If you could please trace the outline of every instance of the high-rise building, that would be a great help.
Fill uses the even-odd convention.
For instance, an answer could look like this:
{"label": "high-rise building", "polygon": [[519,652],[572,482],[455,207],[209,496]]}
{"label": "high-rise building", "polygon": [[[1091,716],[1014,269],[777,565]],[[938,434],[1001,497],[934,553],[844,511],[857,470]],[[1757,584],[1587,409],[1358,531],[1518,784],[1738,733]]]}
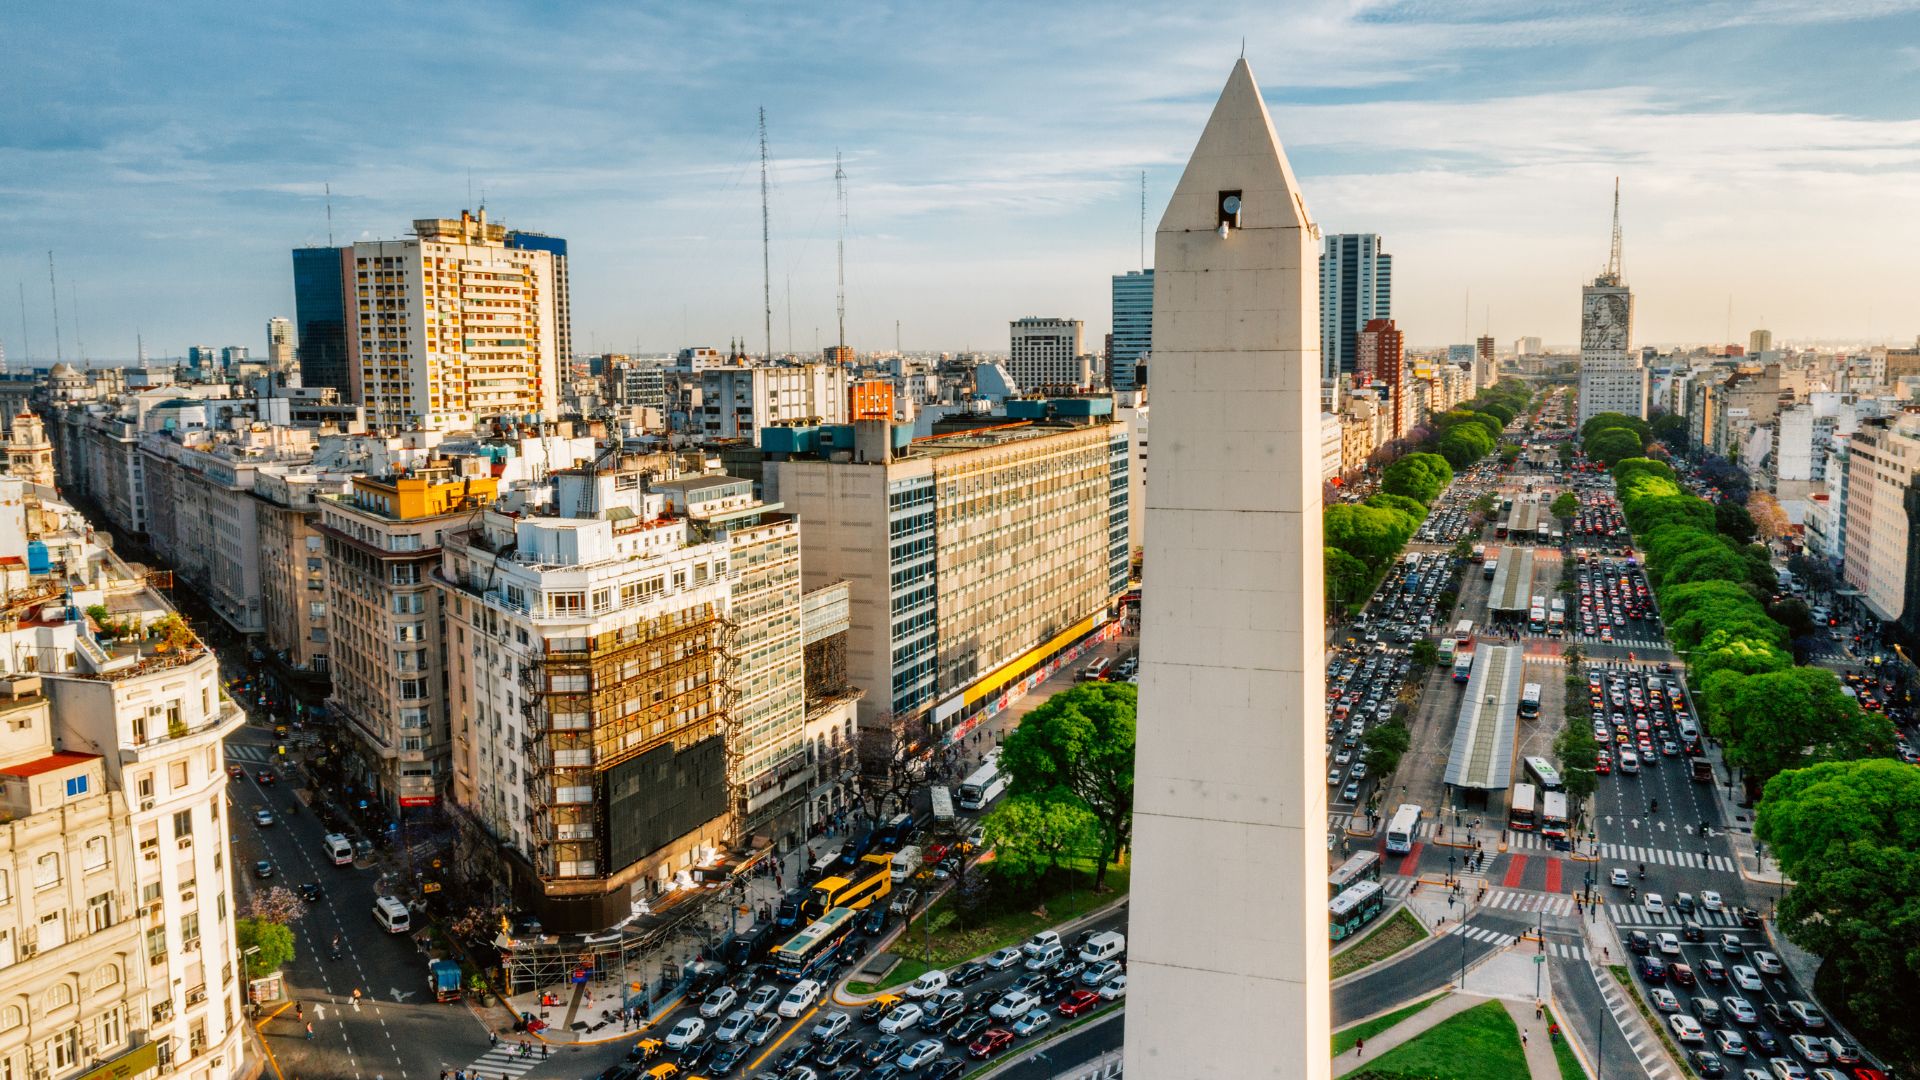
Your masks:
{"label": "high-rise building", "polygon": [[1136,367],[1147,359],[1152,347],[1153,269],[1140,270],[1112,276],[1111,390],[1122,392],[1139,389]]}
{"label": "high-rise building", "polygon": [[507,245],[505,226],[488,222],[484,209],[476,216],[463,211],[458,219],[416,219],[413,236],[398,240],[357,242],[351,250],[353,288],[347,304],[349,373],[354,385],[353,398],[366,406],[369,423],[382,427],[463,428],[495,418],[554,417],[559,404],[561,317],[552,251]]}
{"label": "high-rise building", "polygon": [[1756,329],[1750,332],[1748,350],[1748,355],[1756,355],[1771,351],[1773,347],[1773,335],[1771,331],[1766,329]]}
{"label": "high-rise building", "polygon": [[1847,523],[1845,528],[1844,571],[1846,582],[1861,590],[1863,601],[1876,618],[1888,622],[1899,620],[1905,611],[1910,525],[1904,495],[1920,476],[1920,415],[1903,414],[1864,421],[1850,439],[1846,461]]}
{"label": "high-rise building", "polygon": [[1403,336],[1391,319],[1370,319],[1356,337],[1355,382],[1362,386],[1384,384],[1386,391],[1385,403],[1389,417],[1386,426],[1390,439],[1399,439],[1405,434],[1404,417],[1402,407],[1405,377],[1405,366]]}
{"label": "high-rise building", "polygon": [[231,372],[239,365],[247,363],[249,358],[249,352],[247,346],[231,345],[220,348],[220,364],[223,370]]}
{"label": "high-rise building", "polygon": [[7,471],[9,476],[48,488],[56,486],[53,446],[47,435],[44,424],[38,415],[24,410],[13,418],[5,448]]}
{"label": "high-rise building", "polygon": [[339,247],[311,247],[292,250],[296,316],[297,354],[303,387],[329,387],[338,391],[342,401],[357,402],[354,380],[350,377],[346,327],[346,283],[350,276],[351,249]]}
{"label": "high-rise building", "polygon": [[294,326],[291,320],[277,316],[269,319],[267,326],[267,360],[275,372],[284,372],[290,370],[294,364],[295,352]]}
{"label": "high-rise building", "polygon": [[[1318,236],[1245,59],[1238,61],[1167,207],[1157,233],[1155,425],[1159,428],[1148,506],[1146,563],[1154,581],[1143,597],[1139,707],[1144,718],[1137,740],[1126,1076],[1131,1080],[1247,1076],[1326,1080],[1331,1016],[1324,891],[1326,822],[1321,497],[1319,470],[1317,283],[1311,272]],[[1183,868],[1232,864],[1231,884],[1194,890]],[[1263,1039],[1244,1038],[1247,1023],[1262,1025]]]}
{"label": "high-rise building", "polygon": [[851,366],[854,362],[854,351],[851,346],[835,345],[828,345],[822,351],[823,360],[827,363]]}
{"label": "high-rise building", "polygon": [[710,369],[700,375],[701,404],[692,426],[696,433],[710,439],[757,439],[761,428],[788,422],[841,423],[848,421],[848,367],[835,364],[817,363],[802,365],[759,365]]}
{"label": "high-rise building", "polygon": [[1008,371],[1023,394],[1051,388],[1081,388],[1090,384],[1090,365],[1083,353],[1084,324],[1081,320],[1061,318],[1028,317],[1010,322],[1010,352]]}
{"label": "high-rise building", "polygon": [[1381,251],[1382,239],[1378,234],[1334,234],[1325,237],[1319,261],[1321,326],[1323,377],[1336,377],[1354,372],[1356,363],[1356,337],[1371,319],[1391,319],[1391,256]]}
{"label": "high-rise building", "polygon": [[1542,339],[1537,336],[1526,336],[1516,339],[1514,349],[1517,356],[1532,356],[1541,354],[1543,350]]}
{"label": "high-rise building", "polygon": [[553,272],[552,286],[555,313],[554,336],[556,355],[563,366],[572,360],[570,285],[567,240],[546,234],[521,230],[507,230],[505,237],[506,247],[530,251],[545,251],[551,256]]}
{"label": "high-rise building", "polygon": [[1621,259],[1618,189],[1616,184],[1612,249],[1607,268],[1582,290],[1581,353],[1578,393],[1578,425],[1600,413],[1611,412],[1643,418],[1647,415],[1648,379],[1643,359],[1632,345],[1633,296],[1624,281]]}

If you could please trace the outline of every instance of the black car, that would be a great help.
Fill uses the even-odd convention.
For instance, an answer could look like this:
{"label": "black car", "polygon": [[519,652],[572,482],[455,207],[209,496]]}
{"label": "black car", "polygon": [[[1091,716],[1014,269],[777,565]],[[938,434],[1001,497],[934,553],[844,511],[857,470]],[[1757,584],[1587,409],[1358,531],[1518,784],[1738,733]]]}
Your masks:
{"label": "black car", "polygon": [[704,1074],[710,1077],[721,1078],[729,1076],[738,1068],[749,1052],[749,1047],[742,1045],[725,1046],[715,1053],[707,1065]]}
{"label": "black car", "polygon": [[821,1066],[828,1067],[838,1066],[851,1052],[858,1048],[858,1041],[846,1035],[818,1046],[813,1056],[814,1061]]}
{"label": "black car", "polygon": [[877,1066],[893,1060],[906,1048],[906,1042],[900,1035],[885,1035],[869,1046],[863,1055],[863,1062],[869,1066]]}
{"label": "black car", "polygon": [[1760,915],[1757,910],[1749,907],[1736,907],[1734,912],[1741,926],[1748,929],[1760,929],[1762,925]]}
{"label": "black car", "polygon": [[1722,1062],[1718,1055],[1710,1050],[1701,1049],[1692,1052],[1691,1061],[1694,1068],[1705,1080],[1717,1080],[1726,1076],[1726,1071]]}
{"label": "black car", "polygon": [[963,1062],[950,1058],[943,1058],[936,1061],[919,1073],[919,1080],[953,1080],[964,1072],[966,1067]]}
{"label": "black car", "polygon": [[1066,952],[1071,955],[1077,955],[1086,944],[1100,931],[1096,929],[1087,929],[1079,932],[1068,942]]}
{"label": "black car", "polygon": [[1627,944],[1628,951],[1635,955],[1645,956],[1650,954],[1652,945],[1649,938],[1644,932],[1636,930],[1629,933]]}
{"label": "black car", "polygon": [[1002,992],[990,987],[986,987],[973,992],[967,997],[962,1011],[968,1015],[974,1015],[985,1014],[992,1004],[1002,996]]}
{"label": "black car", "polygon": [[311,902],[318,902],[323,897],[323,890],[320,884],[316,882],[305,882],[298,885],[298,893],[303,900]]}
{"label": "black car", "polygon": [[720,1043],[713,1037],[709,1036],[688,1045],[675,1060],[682,1070],[691,1070],[701,1065],[713,1056]]}
{"label": "black car", "polygon": [[977,961],[973,961],[963,965],[948,974],[948,986],[954,988],[963,987],[982,978],[990,972],[985,965]]}
{"label": "black car", "polygon": [[775,1071],[784,1074],[801,1064],[808,1055],[812,1048],[810,1044],[803,1043],[787,1049],[775,1062],[774,1067]]}
{"label": "black car", "polygon": [[827,1076],[824,1080],[859,1080],[862,1072],[858,1066],[848,1065],[839,1068]]}
{"label": "black car", "polygon": [[867,1074],[865,1080],[902,1080],[910,1074],[896,1063],[890,1062],[880,1066]]}
{"label": "black car", "polygon": [[952,1023],[943,1034],[946,1039],[959,1043],[966,1043],[971,1041],[981,1032],[987,1029],[992,1024],[988,1016],[977,1014],[964,1014]]}
{"label": "black car", "polygon": [[1793,1032],[1798,1030],[1799,1026],[1795,1017],[1785,1007],[1773,1002],[1767,1002],[1762,1007],[1762,1011],[1768,1022],[1786,1032]]}
{"label": "black car", "polygon": [[1007,989],[1011,991],[1016,991],[1028,993],[1038,993],[1048,980],[1048,976],[1044,973],[1038,972],[1029,972],[1014,980]]}
{"label": "black car", "polygon": [[885,907],[876,903],[867,910],[861,917],[858,927],[859,933],[867,937],[877,937],[885,931],[888,916]]}
{"label": "black car", "polygon": [[1777,1053],[1780,1048],[1779,1040],[1772,1032],[1763,1027],[1752,1027],[1746,1033],[1746,1039],[1755,1051],[1769,1055]]}
{"label": "black car", "polygon": [[1696,921],[1689,919],[1683,925],[1683,939],[1690,942],[1701,942],[1705,940],[1705,932],[1702,926]]}

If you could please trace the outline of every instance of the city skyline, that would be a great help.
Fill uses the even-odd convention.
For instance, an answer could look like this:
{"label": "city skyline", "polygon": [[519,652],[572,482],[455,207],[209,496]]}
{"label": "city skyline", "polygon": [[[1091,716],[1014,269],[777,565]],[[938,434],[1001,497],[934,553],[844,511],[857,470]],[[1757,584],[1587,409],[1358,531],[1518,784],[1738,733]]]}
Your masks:
{"label": "city skyline", "polygon": [[[372,8],[156,16],[132,8],[116,21],[64,10],[10,14],[16,54],[5,87],[0,266],[0,335],[11,363],[54,358],[46,251],[57,257],[62,356],[131,360],[139,333],[153,356],[182,355],[190,343],[264,345],[265,319],[293,315],[290,248],[327,242],[330,185],[334,243],[401,237],[413,219],[485,204],[498,221],[571,239],[576,351],[658,350],[741,337],[763,350],[755,108],[767,105],[772,173],[773,348],[809,352],[834,341],[834,151],[847,158],[849,343],[862,350],[906,349],[1005,351],[1007,321],[1030,314],[1085,319],[1090,348],[1108,330],[1111,276],[1139,266],[1140,173],[1156,221],[1180,166],[1178,134],[1205,118],[1219,65],[1242,47],[1268,71],[1265,93],[1327,231],[1381,233],[1399,265],[1395,315],[1412,346],[1534,335],[1565,348],[1578,341],[1579,289],[1605,262],[1611,180],[1622,176],[1627,278],[1636,292],[1636,339],[1649,343],[1743,342],[1758,327],[1779,340],[1908,344],[1919,328],[1900,314],[1916,278],[1900,256],[1920,235],[1920,122],[1902,108],[1920,85],[1912,3],[1784,3],[1628,6],[1602,13],[1555,5],[1299,7],[1186,16],[1164,8],[1105,29],[1085,10],[926,12],[911,23],[865,7],[826,20],[803,14],[644,15],[598,7],[557,14],[511,5],[461,11],[458,53],[433,45],[445,28],[429,21],[366,32]],[[1819,82],[1790,75],[1842,65],[1863,77]]]}

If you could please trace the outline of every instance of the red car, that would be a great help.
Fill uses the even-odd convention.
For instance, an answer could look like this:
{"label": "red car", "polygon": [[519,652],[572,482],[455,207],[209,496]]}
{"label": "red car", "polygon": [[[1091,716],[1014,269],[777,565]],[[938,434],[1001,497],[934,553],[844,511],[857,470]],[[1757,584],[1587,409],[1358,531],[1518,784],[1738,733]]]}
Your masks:
{"label": "red car", "polygon": [[981,1034],[968,1048],[969,1055],[976,1059],[984,1059],[1004,1049],[1013,1042],[1014,1037],[1010,1031],[997,1028],[991,1028]]}
{"label": "red car", "polygon": [[239,765],[230,765],[228,772],[230,779],[237,780],[242,779],[245,775],[243,767]]}
{"label": "red car", "polygon": [[262,770],[256,774],[256,781],[263,785],[269,785],[275,783],[277,778],[272,770]]}
{"label": "red car", "polygon": [[1056,1007],[1059,1014],[1065,1017],[1075,1017],[1092,1010],[1100,1004],[1100,999],[1095,992],[1083,988],[1072,992]]}

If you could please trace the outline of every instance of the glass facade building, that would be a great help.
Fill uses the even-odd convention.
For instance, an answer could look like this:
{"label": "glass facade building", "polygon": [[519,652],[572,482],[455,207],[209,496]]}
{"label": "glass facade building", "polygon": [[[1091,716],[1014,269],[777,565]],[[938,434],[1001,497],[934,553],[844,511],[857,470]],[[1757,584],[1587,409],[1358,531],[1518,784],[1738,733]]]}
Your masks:
{"label": "glass facade building", "polygon": [[352,400],[345,322],[343,247],[311,247],[292,250],[296,310],[297,354],[304,387],[332,387],[339,391],[342,401]]}
{"label": "glass facade building", "polygon": [[1382,239],[1378,234],[1336,234],[1325,237],[1320,262],[1321,348],[1323,379],[1352,374],[1356,368],[1357,335],[1373,319],[1391,319],[1391,256],[1381,251]]}
{"label": "glass facade building", "polygon": [[1154,273],[1152,269],[1140,270],[1112,276],[1112,331],[1111,388],[1116,391],[1132,391],[1140,388],[1143,383],[1136,370],[1138,364],[1146,360],[1151,352]]}

